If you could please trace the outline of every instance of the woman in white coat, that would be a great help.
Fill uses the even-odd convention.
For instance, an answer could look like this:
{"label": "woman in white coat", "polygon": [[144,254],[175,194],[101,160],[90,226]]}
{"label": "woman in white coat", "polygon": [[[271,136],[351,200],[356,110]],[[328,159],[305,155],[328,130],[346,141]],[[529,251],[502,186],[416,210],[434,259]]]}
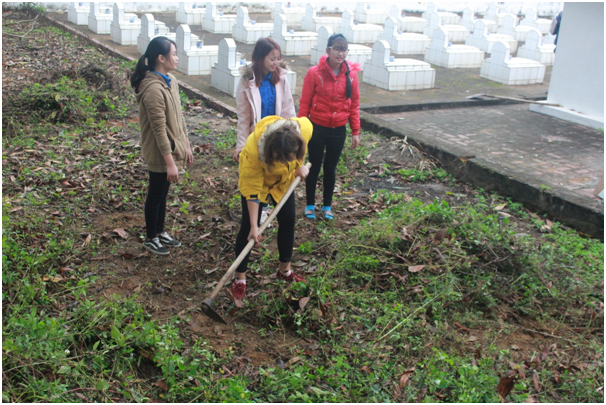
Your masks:
{"label": "woman in white coat", "polygon": [[239,155],[244,146],[249,135],[254,132],[255,125],[264,117],[274,115],[284,118],[292,118],[296,117],[294,102],[287,77],[287,71],[281,59],[281,48],[272,38],[261,38],[256,42],[252,55],[252,64],[241,69],[242,76],[236,91],[236,98],[237,104],[236,109],[238,121],[237,128],[237,140],[236,149],[233,157],[235,161],[239,162]]}

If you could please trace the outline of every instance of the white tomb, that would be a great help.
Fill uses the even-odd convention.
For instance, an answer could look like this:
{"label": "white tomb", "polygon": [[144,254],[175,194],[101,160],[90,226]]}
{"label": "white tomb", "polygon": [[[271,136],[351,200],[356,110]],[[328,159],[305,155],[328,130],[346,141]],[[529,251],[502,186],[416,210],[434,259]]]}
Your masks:
{"label": "white tomb", "polygon": [[317,32],[319,31],[320,27],[324,26],[332,28],[334,30],[339,30],[341,23],[341,17],[324,17],[320,15],[322,14],[317,14],[316,7],[309,2],[306,6],[305,16],[302,22],[301,27],[303,30]]}
{"label": "white tomb", "polygon": [[101,8],[99,2],[90,2],[90,11],[88,21],[88,29],[89,29],[97,34],[110,34],[111,30],[111,25],[113,18],[113,14],[111,8],[105,6]]}
{"label": "white tomb", "polygon": [[[312,46],[311,50],[310,65],[317,65],[322,55],[326,55],[326,50],[329,37],[334,34],[333,28],[322,26],[318,32],[318,39],[317,44]],[[346,58],[349,61],[353,63],[359,63],[362,70],[364,69],[364,65],[371,56],[372,54],[372,48],[363,45],[355,44],[348,44],[349,51]]]}
{"label": "white tomb", "polygon": [[390,11],[390,17],[394,18],[398,24],[399,30],[403,32],[423,33],[424,28],[428,25],[428,21],[423,18],[410,16],[406,16],[402,9],[396,5],[392,5]]}
{"label": "white tomb", "polygon": [[435,79],[435,69],[431,68],[430,64],[425,62],[414,59],[396,59],[390,55],[390,46],[385,40],[378,40],[373,46],[372,56],[370,60],[366,62],[363,73],[363,82],[391,91],[396,90],[416,90],[433,88]]}
{"label": "white tomb", "polygon": [[311,47],[317,42],[318,36],[317,32],[305,31],[296,32],[292,29],[288,29],[285,14],[277,14],[274,18],[274,25],[272,37],[280,46],[283,55],[294,55],[303,56],[311,54]]}
{"label": "white tomb", "polygon": [[437,8],[433,2],[427,3],[426,11],[422,14],[422,18],[427,19],[425,20],[430,21],[431,15],[436,12],[441,17],[441,21],[446,25],[454,25],[459,24],[460,16],[455,13],[447,12],[439,12]]}
{"label": "white tomb", "polygon": [[[139,54],[144,54],[151,40],[157,36],[164,36],[171,40],[176,42],[176,33],[171,33],[165,23],[156,20],[152,14],[144,14],[141,19],[141,32],[137,39],[137,50]],[[192,35],[191,39],[192,43],[196,43],[199,39],[196,35]]]}
{"label": "white tomb", "polygon": [[549,34],[550,28],[552,22],[553,21],[549,19],[539,18],[538,19],[537,10],[533,8],[527,8],[525,16],[520,22],[520,26],[529,26],[537,29],[542,34]]}
{"label": "white tomb", "polygon": [[[498,28],[502,25],[504,17],[510,14],[503,12],[499,12],[498,8],[497,3],[491,2],[493,3],[489,3],[488,8],[486,12],[483,16],[483,19],[487,20],[496,21]],[[515,23],[519,22],[518,21],[517,17],[515,17]]]}
{"label": "white tomb", "polygon": [[374,43],[383,32],[383,26],[372,24],[361,24],[354,20],[353,14],[349,9],[342,12],[342,20],[340,30],[350,44],[363,43]]}
{"label": "white tomb", "polygon": [[236,90],[239,80],[241,80],[240,68],[246,64],[243,54],[237,53],[236,44],[232,38],[223,38],[218,45],[218,59],[211,69],[211,86],[235,98],[236,94]]}
{"label": "white tomb", "polygon": [[[479,20],[474,16],[473,11],[467,6],[463,11],[463,15],[459,24],[462,25],[466,28],[471,32],[473,32],[475,22]],[[484,24],[486,28],[489,32],[496,33],[497,29],[497,23],[491,20],[483,19]]]}
{"label": "white tomb", "polygon": [[68,10],[68,21],[74,24],[79,25],[88,25],[88,19],[91,9],[89,3],[77,2],[70,2]]}
{"label": "white tomb", "polygon": [[279,14],[284,14],[286,18],[286,24],[293,26],[299,26],[303,20],[305,16],[306,9],[302,7],[292,7],[289,3],[285,4],[282,2],[275,2],[275,6],[271,13],[271,17],[275,20],[275,16]]}
{"label": "white tomb", "polygon": [[424,54],[432,39],[424,34],[412,33],[405,33],[398,29],[397,21],[392,17],[385,20],[385,21],[383,34],[378,38],[388,42],[394,54],[398,55],[419,54]]}
{"label": "white tomb", "polygon": [[483,61],[480,72],[480,77],[493,81],[507,85],[525,85],[542,83],[545,73],[545,65],[531,59],[519,58],[512,58],[510,52],[508,44],[504,42],[498,42],[494,44],[491,57]]}
{"label": "white tomb", "polygon": [[433,39],[434,32],[439,28],[443,28],[448,34],[450,42],[464,42],[467,37],[469,36],[470,32],[468,29],[461,25],[446,24],[442,22],[441,17],[439,13],[434,12],[430,15],[429,20],[429,25],[425,28],[423,33]]}
{"label": "white tomb", "polygon": [[526,38],[528,32],[534,29],[533,27],[529,26],[515,25],[516,17],[511,14],[507,14],[503,19],[503,25],[498,27],[497,33],[512,36],[516,41],[525,42]]}
{"label": "white tomb", "polygon": [[254,44],[258,39],[271,36],[273,31],[274,23],[259,23],[250,19],[247,7],[242,6],[238,8],[236,22],[232,29],[232,36],[236,41],[248,44]]}
{"label": "white tomb", "polygon": [[425,62],[435,65],[447,68],[480,68],[484,57],[484,52],[475,47],[467,45],[457,45],[451,44],[448,40],[448,35],[444,29],[439,28],[435,33],[430,46],[425,53]]}
{"label": "white tomb", "polygon": [[205,8],[200,6],[198,3],[186,2],[179,2],[178,10],[176,14],[176,21],[181,24],[194,25],[201,25],[203,18],[205,14]]}
{"label": "white tomb", "polygon": [[192,38],[191,30],[188,25],[182,24],[177,27],[176,37],[177,49],[177,55],[179,59],[177,70],[187,75],[207,75],[211,73],[211,68],[218,60],[218,45],[203,45],[200,41],[196,42]]}
{"label": "white tomb", "polygon": [[554,54],[555,45],[551,44],[543,44],[543,37],[538,30],[528,32],[526,40],[523,46],[519,47],[516,55],[521,58],[531,59],[537,61],[546,66],[552,66],[553,64],[555,53]]}
{"label": "white tomb", "polygon": [[382,24],[390,15],[390,10],[379,7],[375,8],[376,5],[382,3],[375,2],[371,3],[363,2],[357,2],[354,17],[355,20],[361,23],[368,24]]}
{"label": "white tomb", "polygon": [[510,52],[515,52],[518,46],[517,41],[511,36],[503,34],[494,34],[489,32],[485,24],[486,20],[481,19],[476,21],[472,34],[466,39],[465,44],[471,46],[473,46],[487,53],[491,53],[493,45],[497,42],[506,42],[510,47]]}
{"label": "white tomb", "polygon": [[137,38],[141,31],[141,20],[133,13],[125,13],[124,6],[120,1],[119,3],[114,3],[113,8],[113,19],[111,25],[111,39],[112,41],[124,46],[137,44]]}
{"label": "white tomb", "polygon": [[227,15],[222,12],[217,10],[217,5],[213,2],[207,2],[206,4],[204,16],[202,20],[202,29],[217,34],[231,34],[233,25],[236,23],[236,15],[234,14]]}

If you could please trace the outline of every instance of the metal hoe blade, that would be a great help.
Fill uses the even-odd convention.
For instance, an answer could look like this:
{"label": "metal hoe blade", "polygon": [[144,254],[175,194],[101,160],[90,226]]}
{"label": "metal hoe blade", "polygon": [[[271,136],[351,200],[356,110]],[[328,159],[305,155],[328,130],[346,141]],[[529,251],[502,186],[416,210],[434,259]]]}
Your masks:
{"label": "metal hoe blade", "polygon": [[207,316],[213,320],[220,323],[227,324],[223,318],[217,313],[212,309],[213,299],[212,301],[209,297],[202,302],[201,307],[202,312]]}

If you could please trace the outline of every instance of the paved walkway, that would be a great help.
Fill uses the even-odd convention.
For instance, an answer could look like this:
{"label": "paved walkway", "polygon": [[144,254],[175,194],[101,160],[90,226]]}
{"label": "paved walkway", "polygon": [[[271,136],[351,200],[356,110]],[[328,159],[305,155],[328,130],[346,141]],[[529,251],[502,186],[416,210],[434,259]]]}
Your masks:
{"label": "paved walkway", "polygon": [[528,103],[496,106],[407,112],[390,114],[376,114],[375,116],[397,125],[403,133],[428,143],[437,144],[460,156],[475,156],[475,159],[482,159],[498,170],[505,170],[508,175],[525,180],[544,190],[559,190],[569,196],[583,197],[591,207],[600,208],[592,193],[604,169],[604,136],[602,132],[586,127],[528,111]]}
{"label": "paved walkway", "polygon": [[[591,194],[604,170],[604,132],[528,111],[528,104],[494,106],[419,111],[388,114],[362,114],[376,122],[385,124],[395,132],[455,156],[474,155],[473,161],[479,162],[491,172],[496,171],[511,179],[517,179],[534,189],[552,194],[575,206],[574,210],[589,210],[591,221],[598,219],[601,224],[593,224],[593,229],[603,229],[603,205]],[[521,98],[545,98],[549,85],[551,67],[547,67],[544,84],[525,86],[505,86],[480,78],[478,69],[447,69],[436,67],[435,89],[416,91],[387,91],[362,83],[359,75],[362,107],[397,105],[410,105],[441,102],[463,102],[471,94],[489,94]],[[236,100],[210,87],[210,76],[186,76],[176,72],[177,79],[234,108]],[[135,46],[121,46],[111,42],[108,35],[95,35],[85,26],[76,26],[67,22],[67,14],[51,13],[50,16],[87,35],[134,58],[140,57]],[[309,56],[301,57],[286,57],[292,69],[298,73],[295,100],[297,104],[304,77],[310,65]],[[199,26],[191,26],[192,32],[204,38],[204,44],[212,45],[231,35],[219,35],[202,31]],[[177,25],[173,14],[154,13],[155,18],[166,23],[174,33]],[[543,208],[557,219],[567,223],[566,217],[572,214],[565,210],[557,213],[542,204],[534,207]],[[238,52],[244,52],[249,61],[253,45],[238,44]],[[270,21],[269,14],[251,14],[250,18],[262,22]],[[412,58],[422,59],[422,55],[416,55]]]}

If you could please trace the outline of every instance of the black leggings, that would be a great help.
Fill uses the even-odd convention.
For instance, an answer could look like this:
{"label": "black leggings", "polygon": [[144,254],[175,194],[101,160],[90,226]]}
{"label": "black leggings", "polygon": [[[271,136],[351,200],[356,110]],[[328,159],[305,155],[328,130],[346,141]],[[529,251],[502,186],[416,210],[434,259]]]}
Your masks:
{"label": "black leggings", "polygon": [[[294,243],[294,230],[296,213],[294,192],[292,193],[283,206],[277,215],[278,225],[278,237],[277,241],[279,254],[279,261],[282,263],[288,263],[291,261]],[[241,227],[236,239],[235,252],[237,257],[243,251],[248,242],[247,238],[250,232],[250,218],[246,198],[241,195],[242,217]],[[249,252],[239,266],[236,271],[240,273],[246,272],[250,254]],[[262,211],[259,206],[257,224],[260,220]]]}
{"label": "black leggings", "polygon": [[334,128],[329,128],[313,123],[313,135],[308,144],[308,157],[309,161],[312,165],[308,176],[306,180],[306,195],[307,205],[315,205],[315,193],[319,174],[324,156],[324,150],[326,150],[326,156],[324,160],[323,173],[323,206],[331,206],[332,202],[336,178],[336,169],[346,138],[346,125]]}
{"label": "black leggings", "polygon": [[147,198],[145,204],[145,215],[147,239],[151,240],[164,231],[167,196],[170,184],[167,178],[167,173],[158,173],[149,171],[149,185]]}

